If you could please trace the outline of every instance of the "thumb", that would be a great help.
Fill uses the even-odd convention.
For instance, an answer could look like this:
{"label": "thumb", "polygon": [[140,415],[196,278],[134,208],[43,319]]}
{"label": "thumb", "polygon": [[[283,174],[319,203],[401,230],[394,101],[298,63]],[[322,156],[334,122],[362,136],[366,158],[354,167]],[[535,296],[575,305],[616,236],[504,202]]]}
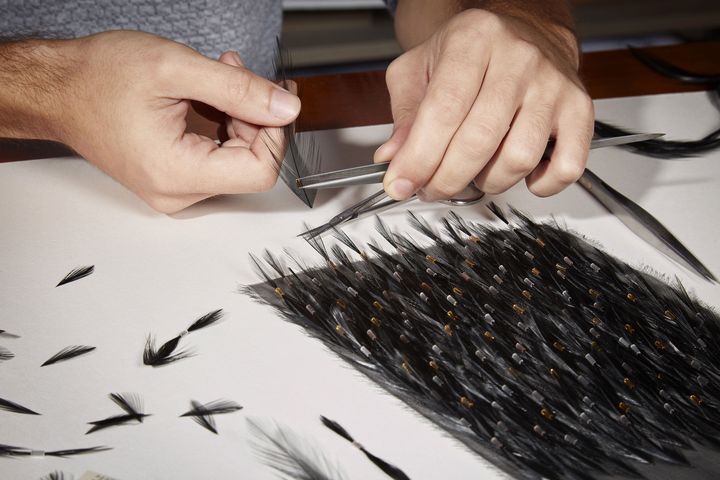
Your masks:
{"label": "thumb", "polygon": [[300,112],[300,98],[244,67],[238,57],[232,63],[240,65],[230,65],[205,57],[191,50],[187,58],[183,59],[180,73],[170,80],[175,86],[173,94],[178,98],[195,100],[208,104],[232,117],[240,119],[253,124],[267,126],[281,126],[292,122]]}

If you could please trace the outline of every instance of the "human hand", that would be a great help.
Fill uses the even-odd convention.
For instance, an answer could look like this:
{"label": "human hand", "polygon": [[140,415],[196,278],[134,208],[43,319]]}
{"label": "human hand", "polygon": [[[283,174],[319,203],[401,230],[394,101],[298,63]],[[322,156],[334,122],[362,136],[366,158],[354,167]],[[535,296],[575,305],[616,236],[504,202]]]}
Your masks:
{"label": "human hand", "polygon": [[[573,35],[568,31],[551,33],[535,24],[515,17],[497,15],[487,11],[474,9],[455,15],[426,40],[399,57],[389,66],[386,77],[394,121],[394,131],[390,139],[376,151],[374,161],[379,162],[392,160],[384,179],[386,192],[395,199],[407,198],[420,189],[420,196],[427,200],[451,198],[472,182],[484,192],[495,194],[503,192],[525,177],[529,190],[539,196],[547,196],[559,192],[581,176],[585,166],[593,133],[593,106],[578,77],[578,52]],[[540,161],[550,136],[557,140],[549,161]]]}
{"label": "human hand", "polygon": [[[279,169],[273,154],[282,140],[280,127],[293,121],[299,112],[300,102],[296,96],[244,68],[236,53],[225,53],[220,62],[209,59],[181,44],[146,33],[119,31],[102,33],[74,41],[78,62],[76,72],[67,84],[62,141],[131,190],[159,212],[173,213],[213,195],[265,191],[275,184]],[[221,146],[209,138],[185,131],[190,100],[200,101],[224,112],[233,119],[229,124],[230,139]]]}

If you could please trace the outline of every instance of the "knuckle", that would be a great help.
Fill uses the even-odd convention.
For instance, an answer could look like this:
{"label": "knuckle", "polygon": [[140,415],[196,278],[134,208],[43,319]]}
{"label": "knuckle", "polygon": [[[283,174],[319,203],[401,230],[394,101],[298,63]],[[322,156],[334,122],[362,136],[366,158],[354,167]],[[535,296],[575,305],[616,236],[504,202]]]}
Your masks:
{"label": "knuckle", "polygon": [[431,115],[439,122],[443,124],[450,123],[464,114],[468,107],[468,102],[460,93],[449,90],[445,90],[436,94],[434,100],[431,110]]}
{"label": "knuckle", "polygon": [[401,56],[391,62],[388,66],[386,70],[385,79],[386,77],[386,83],[390,84],[395,82],[403,76],[401,72],[402,68],[403,57]]}
{"label": "knuckle", "polygon": [[[439,179],[439,180],[435,180],[428,184],[424,189],[429,196],[434,199],[450,199],[465,188],[447,180]],[[466,181],[464,185],[468,185]]]}
{"label": "knuckle", "polygon": [[464,136],[457,141],[457,146],[463,158],[474,161],[485,161],[493,154],[492,147],[491,138],[495,138],[495,135],[482,128],[480,130],[472,135]]}
{"label": "knuckle", "polygon": [[248,96],[251,88],[252,78],[244,71],[239,71],[227,82],[227,92],[229,99],[233,102],[242,103]]}
{"label": "knuckle", "polygon": [[508,170],[516,174],[526,174],[532,171],[540,161],[540,157],[530,148],[525,145],[514,145],[505,147],[505,151],[502,156],[506,163]]}
{"label": "knuckle", "polygon": [[273,170],[267,169],[257,176],[256,183],[256,187],[258,192],[265,192],[271,190],[276,184],[278,177],[277,173]]}
{"label": "knuckle", "polygon": [[545,198],[550,196],[558,192],[554,192],[541,187],[537,182],[533,183],[527,183],[528,189],[533,195],[541,198]]}
{"label": "knuckle", "polygon": [[565,161],[560,163],[556,166],[555,175],[558,181],[564,185],[568,185],[577,181],[582,175],[584,171],[584,162],[569,161]]}
{"label": "knuckle", "polygon": [[155,195],[151,194],[143,198],[149,206],[160,213],[169,214],[177,213],[184,208],[184,205],[177,199],[163,195]]}
{"label": "knuckle", "polygon": [[506,191],[509,187],[501,185],[495,181],[489,180],[484,180],[476,179],[475,186],[484,192],[491,195],[495,195],[500,194]]}

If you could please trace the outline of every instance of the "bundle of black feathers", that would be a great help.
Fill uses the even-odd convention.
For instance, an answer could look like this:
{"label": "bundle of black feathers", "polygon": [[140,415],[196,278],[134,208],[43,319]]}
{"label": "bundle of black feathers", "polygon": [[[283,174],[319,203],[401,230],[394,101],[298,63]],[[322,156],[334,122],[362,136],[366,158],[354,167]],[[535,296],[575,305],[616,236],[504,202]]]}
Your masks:
{"label": "bundle of black feathers", "polygon": [[276,307],[287,319],[298,324],[363,373],[487,459],[512,474],[525,478],[717,478],[720,474],[720,321],[714,312],[691,297],[678,282],[674,286],[608,255],[587,241],[553,223],[539,224],[515,211],[512,220],[493,204],[491,208],[506,225],[502,228],[469,223],[453,213],[442,221],[442,235],[410,212],[410,223],[431,242],[423,245],[414,236],[395,234],[378,219],[378,229],[387,244],[373,243],[363,248],[341,231],[336,234],[340,242],[329,248],[318,238],[310,242],[324,260],[320,267],[284,267],[283,261],[266,251],[264,263],[253,257],[266,283],[247,288],[250,294]]}

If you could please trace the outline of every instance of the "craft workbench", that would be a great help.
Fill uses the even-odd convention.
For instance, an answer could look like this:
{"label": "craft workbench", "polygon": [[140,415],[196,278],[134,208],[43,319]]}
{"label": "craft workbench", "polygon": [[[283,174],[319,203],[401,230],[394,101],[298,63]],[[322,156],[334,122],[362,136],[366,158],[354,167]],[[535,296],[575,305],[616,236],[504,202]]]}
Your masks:
{"label": "craft workbench", "polygon": [[[367,449],[400,467],[413,479],[500,479],[506,476],[343,363],[317,341],[238,291],[240,286],[259,282],[247,254],[291,248],[314,264],[320,260],[297,236],[305,222],[316,226],[372,190],[362,188],[320,193],[316,208],[309,210],[280,183],[266,194],[215,197],[171,217],[155,213],[135,196],[80,158],[67,157],[0,163],[0,327],[21,337],[0,340],[16,357],[0,364],[0,395],[38,411],[40,417],[0,412],[0,443],[46,450],[105,445],[113,450],[74,458],[0,458],[0,479],[37,479],[56,469],[78,477],[89,469],[118,479],[275,478],[253,453],[244,417],[275,420],[306,437],[352,479],[387,478],[351,445],[323,427],[317,419],[322,414],[344,425]],[[716,275],[720,274],[720,225],[716,212],[720,194],[720,152],[681,161],[649,159],[614,148],[592,153],[589,166],[613,186],[654,214]],[[344,78],[304,80],[307,93],[302,123],[307,128],[335,128],[317,133],[326,168],[368,163],[375,148],[390,134],[391,125],[357,126],[390,122],[378,74],[358,74]],[[677,88],[662,80],[641,85],[624,77],[640,70],[616,55],[623,67],[612,75],[586,58],[587,71],[597,71],[588,86],[596,98],[596,117],[634,130],[666,132],[669,138],[695,138],[717,127],[719,116],[706,91],[656,94]],[[510,204],[539,219],[553,216],[630,264],[649,267],[666,278],[678,278],[704,302],[720,308],[720,288],[683,269],[641,241],[576,186],[546,200],[533,197],[522,184],[492,200],[502,205]],[[201,315],[220,307],[226,311],[223,322],[187,337],[198,355],[166,367],[152,368],[141,363],[146,336],[151,333],[162,340],[172,337]],[[136,392],[143,397],[148,418],[144,422],[85,435],[89,422],[116,413],[107,395],[112,392]],[[244,407],[240,412],[217,417],[218,436],[179,416],[190,408],[190,399],[206,402],[219,398],[232,399]],[[324,119],[318,109],[323,97],[315,86],[348,81],[325,95],[325,101],[345,88],[375,93],[371,101],[333,108],[334,120]],[[702,55],[695,47],[671,47],[663,50],[710,70],[718,68],[718,44],[705,45]],[[41,364],[60,349],[73,344],[93,345],[96,350],[78,359],[41,368]],[[44,156],[47,143],[32,152],[26,144],[3,150],[4,160]],[[66,272],[80,265],[96,265],[92,276],[55,288]],[[433,221],[448,210],[439,204],[412,203],[407,207]],[[347,232],[362,242],[374,236],[371,219],[350,225]],[[456,210],[468,220],[494,222],[482,206]],[[402,208],[382,214],[395,229],[408,229]]]}

